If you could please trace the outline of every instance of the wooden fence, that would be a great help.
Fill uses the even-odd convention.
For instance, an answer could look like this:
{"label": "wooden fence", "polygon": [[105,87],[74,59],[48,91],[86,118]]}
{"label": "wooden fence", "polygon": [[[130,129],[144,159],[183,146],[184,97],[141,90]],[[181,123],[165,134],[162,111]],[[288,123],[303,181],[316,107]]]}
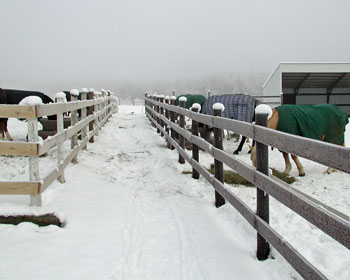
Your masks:
{"label": "wooden fence", "polygon": [[[304,257],[288,242],[269,225],[269,194],[273,197],[348,249],[350,249],[350,230],[349,217],[314,199],[302,193],[273,176],[269,176],[267,167],[268,159],[267,146],[272,146],[282,150],[346,172],[350,174],[350,149],[340,146],[300,137],[269,129],[262,126],[267,124],[267,115],[256,114],[256,125],[220,117],[220,112],[216,112],[217,116],[210,116],[184,109],[184,101],[180,106],[175,106],[175,98],[164,104],[164,98],[160,97],[145,97],[146,114],[159,133],[165,136],[168,142],[168,147],[178,150],[180,163],[186,160],[193,168],[193,178],[199,178],[199,173],[215,188],[215,205],[218,207],[227,201],[240,213],[257,232],[257,258],[261,260],[266,259],[269,253],[269,246],[272,245],[293,267],[304,279],[328,279],[321,272]],[[257,169],[241,161],[236,157],[224,151],[222,147],[222,128],[257,140]],[[223,162],[257,187],[257,214],[253,211],[235,194],[225,187],[223,177]],[[214,177],[199,163],[198,146],[214,158],[215,166]],[[211,145],[198,136],[197,123],[205,124],[214,128],[215,144]],[[192,132],[184,129],[184,115],[192,120]],[[184,138],[192,143],[192,157],[185,151]],[[177,113],[181,117],[178,125],[174,119]],[[174,136],[179,135],[178,141]]]}
{"label": "wooden fence", "polygon": [[[31,205],[41,206],[41,193],[57,179],[63,183],[64,181],[64,169],[71,161],[76,162],[79,151],[88,145],[86,143],[94,141],[94,137],[112,114],[112,103],[113,97],[107,96],[94,96],[94,92],[88,92],[88,101],[84,96],[82,101],[74,101],[66,103],[55,103],[32,106],[6,105],[0,105],[0,117],[9,118],[24,118],[28,120],[28,142],[4,141],[0,141],[0,155],[21,156],[26,156],[29,160],[29,181],[0,181],[0,194],[10,194],[31,195]],[[44,116],[57,115],[57,133],[40,143],[38,139],[38,118]],[[57,147],[57,167],[53,170],[44,178],[40,178],[39,161],[39,157],[55,147]],[[63,113],[71,112],[72,125],[67,129],[63,129]],[[63,148],[63,144],[67,139],[71,139],[71,151],[64,159]],[[81,109],[81,120],[78,122],[77,113],[77,109]],[[81,141],[78,144],[78,134],[80,134]]]}

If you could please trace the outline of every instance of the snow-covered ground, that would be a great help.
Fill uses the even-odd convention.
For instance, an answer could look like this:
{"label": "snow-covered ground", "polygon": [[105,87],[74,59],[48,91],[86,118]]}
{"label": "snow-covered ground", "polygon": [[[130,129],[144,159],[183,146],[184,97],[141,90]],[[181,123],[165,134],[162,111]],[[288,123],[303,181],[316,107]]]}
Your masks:
{"label": "snow-covered ground", "polygon": [[[214,206],[214,190],[204,179],[194,180],[181,172],[192,170],[188,164],[179,165],[177,152],[167,149],[164,139],[159,136],[144,114],[144,108],[139,106],[120,106],[119,110],[103,128],[93,144],[88,144],[88,150],[79,153],[77,165],[70,164],[65,171],[66,184],[55,182],[42,194],[43,204],[41,208],[29,207],[29,196],[0,195],[0,214],[36,214],[53,212],[66,221],[64,229],[55,226],[39,227],[30,223],[23,223],[17,226],[0,224],[0,279],[190,279],[302,279],[272,247],[271,259],[261,262],[255,259],[256,233],[229,203],[218,209]],[[270,224],[330,279],[350,280],[350,251],[271,198],[270,203]],[[329,175],[323,174],[327,167],[302,159],[307,176],[297,179],[293,186],[341,212],[349,215],[350,203],[349,174],[338,172]],[[28,162],[26,158],[1,157],[0,168],[1,180],[28,180]],[[255,210],[255,188],[240,186],[228,186]],[[15,119],[9,119],[9,131],[16,140],[24,140],[26,135],[26,124]],[[40,172],[43,177],[56,165],[56,150],[51,150],[47,156],[40,158]],[[275,150],[270,152],[270,165],[280,170],[284,167],[281,154]],[[200,153],[200,162],[209,167],[212,160],[206,153]],[[225,148],[231,152],[238,143],[225,141]],[[249,163],[246,145],[239,158]],[[350,126],[346,132],[346,146],[350,148]],[[67,153],[71,144],[67,142],[65,146]],[[296,176],[297,172],[294,165],[292,175]]]}

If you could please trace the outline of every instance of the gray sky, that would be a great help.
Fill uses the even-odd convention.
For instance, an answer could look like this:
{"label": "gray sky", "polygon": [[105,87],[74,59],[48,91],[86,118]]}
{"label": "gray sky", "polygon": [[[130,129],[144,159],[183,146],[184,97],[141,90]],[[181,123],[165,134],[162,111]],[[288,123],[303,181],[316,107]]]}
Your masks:
{"label": "gray sky", "polygon": [[118,83],[127,82],[133,83],[194,78],[213,73],[266,71],[268,75],[281,62],[349,62],[350,36],[348,30],[350,26],[350,0],[273,0],[269,1],[257,0],[172,0],[109,0],[62,0],[58,1],[40,0],[0,0],[0,87],[43,90],[47,92],[73,88],[89,87],[113,89]]}

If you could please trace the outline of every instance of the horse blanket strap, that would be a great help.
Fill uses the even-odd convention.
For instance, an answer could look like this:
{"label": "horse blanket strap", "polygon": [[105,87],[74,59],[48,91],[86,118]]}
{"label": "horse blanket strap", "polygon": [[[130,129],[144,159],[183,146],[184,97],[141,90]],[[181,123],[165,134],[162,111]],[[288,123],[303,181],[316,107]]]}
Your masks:
{"label": "horse blanket strap", "polygon": [[216,95],[209,97],[203,105],[202,109],[202,113],[209,115],[213,115],[214,113],[212,108],[213,104],[217,103],[221,103],[225,106],[225,110],[223,111],[222,116],[226,118],[252,123],[253,120],[255,107],[261,103],[261,102],[254,97],[249,95],[241,94],[228,94],[224,95]]}
{"label": "horse blanket strap", "polygon": [[277,130],[284,132],[306,137],[335,144],[344,144],[344,137],[345,127],[349,121],[347,116],[338,106],[331,104],[320,104],[318,105],[283,105],[276,107],[279,114],[279,118]]}
{"label": "horse blanket strap", "polygon": [[181,95],[176,98],[175,105],[178,106],[179,106],[179,98],[183,96],[187,98],[187,100],[185,104],[185,108],[187,109],[191,108],[194,103],[197,103],[201,105],[202,107],[202,105],[206,99],[203,95],[197,95],[188,94],[184,95]]}

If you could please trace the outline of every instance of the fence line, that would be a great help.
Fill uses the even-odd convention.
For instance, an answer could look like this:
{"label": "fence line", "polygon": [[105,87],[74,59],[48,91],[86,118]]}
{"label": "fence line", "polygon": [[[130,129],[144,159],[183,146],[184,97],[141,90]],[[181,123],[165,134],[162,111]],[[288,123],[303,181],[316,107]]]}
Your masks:
{"label": "fence line", "polygon": [[[245,178],[257,186],[257,190],[261,191],[267,195],[271,195],[283,204],[333,238],[348,249],[350,248],[350,234],[349,217],[329,207],[326,207],[315,199],[311,199],[275,177],[264,174],[224,151],[213,146],[201,138],[182,128],[173,121],[161,114],[159,108],[163,107],[166,111],[189,117],[193,121],[203,123],[216,128],[229,130],[249,137],[258,141],[262,144],[274,146],[287,152],[293,153],[350,173],[350,149],[310,139],[294,136],[255,125],[219,117],[207,116],[178,107],[160,102],[146,97],[146,113],[152,123],[166,138],[182,157],[208,181],[220,195],[232,205],[266,241],[270,243],[305,279],[327,279],[319,270],[310,263],[287,242],[258,215],[253,212],[249,207],[203,167],[180,146],[175,137],[167,132],[170,128],[190,142],[207,152],[216,160],[225,164],[236,171]],[[332,151],[335,155],[319,156],[320,148],[325,149],[326,154]],[[299,146],[300,142],[305,146],[302,150]],[[316,144],[316,148],[311,147]]]}
{"label": "fence line", "polygon": [[[64,182],[64,170],[70,162],[76,162],[77,156],[81,149],[86,148],[88,142],[93,142],[93,138],[107,121],[113,113],[113,97],[104,95],[102,98],[95,98],[93,92],[90,92],[90,100],[80,101],[76,101],[65,103],[45,104],[33,106],[0,105],[0,117],[7,117],[26,118],[35,125],[31,129],[28,125],[28,135],[35,135],[31,138],[27,138],[30,142],[25,143],[21,142],[10,142],[0,141],[0,155],[23,156],[29,157],[30,181],[0,181],[0,194],[14,194],[31,195],[31,205],[41,206],[40,194],[56,180],[61,178],[61,182]],[[40,178],[39,173],[38,164],[39,156],[43,155],[56,146],[61,145],[70,138],[72,139],[71,150],[65,159],[58,150],[58,160],[57,167],[53,170],[44,178]],[[40,143],[36,139],[38,133],[37,118],[45,115],[57,115],[57,133]],[[83,113],[87,108],[95,108],[97,111],[90,111],[89,115],[84,114],[80,121],[73,117],[71,126],[64,130],[60,130],[60,125],[63,129],[63,113],[71,111],[73,116],[77,114],[77,110],[81,108]],[[81,134],[81,142],[77,141],[79,132],[86,132]],[[90,127],[90,131],[86,133],[87,127]],[[90,125],[95,122],[94,126]]]}

